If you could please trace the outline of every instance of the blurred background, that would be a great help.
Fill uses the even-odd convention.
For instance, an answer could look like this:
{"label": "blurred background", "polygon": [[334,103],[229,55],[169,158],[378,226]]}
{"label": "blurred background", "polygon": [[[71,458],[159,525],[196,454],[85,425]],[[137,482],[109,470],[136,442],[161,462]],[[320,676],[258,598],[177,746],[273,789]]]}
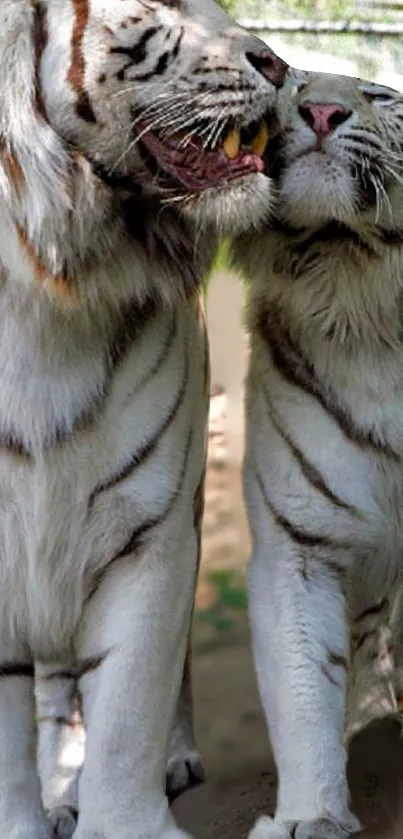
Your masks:
{"label": "blurred background", "polygon": [[[267,736],[259,706],[250,652],[246,607],[245,570],[250,547],[249,535],[243,508],[240,470],[243,451],[243,422],[242,417],[243,383],[247,360],[247,342],[243,327],[244,290],[240,279],[230,273],[223,247],[208,283],[207,312],[211,345],[212,383],[208,465],[202,563],[194,623],[194,648],[193,671],[195,695],[197,736],[211,779],[222,783],[272,770]],[[302,68],[356,76],[377,81],[403,91],[403,2],[383,0],[222,0],[222,4],[241,22],[263,39],[291,65]]]}

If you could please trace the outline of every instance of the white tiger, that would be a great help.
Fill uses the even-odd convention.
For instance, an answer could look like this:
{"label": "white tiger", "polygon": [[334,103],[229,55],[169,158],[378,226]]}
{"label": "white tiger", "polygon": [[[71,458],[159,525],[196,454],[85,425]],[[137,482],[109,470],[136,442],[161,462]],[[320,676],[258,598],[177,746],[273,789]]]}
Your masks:
{"label": "white tiger", "polygon": [[[4,839],[46,839],[74,835],[74,839],[127,839],[179,835],[164,794],[169,740],[183,672],[200,542],[208,385],[208,351],[200,299],[200,284],[216,247],[217,230],[257,222],[266,211],[271,184],[261,173],[263,149],[286,67],[267,47],[235,26],[212,0],[2,0],[0,8],[0,836]],[[192,738],[187,667],[168,764],[168,790],[172,796],[202,774]],[[71,810],[46,813],[47,807],[75,803],[58,751],[75,728],[78,695],[86,728],[86,752],[78,789],[78,825]],[[42,792],[36,763],[36,725],[41,727],[39,757],[43,786]]]}
{"label": "white tiger", "polygon": [[295,72],[293,96],[285,95],[277,153],[268,165],[279,197],[274,216],[257,235],[247,234],[235,244],[236,260],[248,277],[251,350],[246,403],[247,440],[244,473],[245,494],[253,536],[253,555],[248,576],[254,654],[263,704],[280,778],[275,818],[261,817],[252,832],[252,839],[342,839],[359,827],[350,808],[346,776],[346,752],[343,740],[348,674],[350,687],[348,729],[351,734],[367,719],[397,714],[396,684],[391,637],[392,618],[402,638],[402,607],[394,603],[403,566],[403,95],[382,86],[346,77]]}

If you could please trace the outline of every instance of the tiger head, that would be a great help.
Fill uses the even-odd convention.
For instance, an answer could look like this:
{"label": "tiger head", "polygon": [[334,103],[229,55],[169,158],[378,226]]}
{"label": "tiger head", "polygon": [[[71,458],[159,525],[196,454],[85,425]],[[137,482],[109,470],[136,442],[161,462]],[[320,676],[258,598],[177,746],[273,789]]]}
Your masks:
{"label": "tiger head", "polygon": [[401,227],[403,222],[403,95],[384,86],[348,77],[292,70],[293,95],[284,97],[282,107],[285,127],[277,141],[277,151],[268,162],[268,170],[275,182],[278,198],[277,215],[292,226],[305,228],[319,226],[333,221],[355,229],[367,229]]}
{"label": "tiger head", "polygon": [[173,268],[179,279],[187,272],[191,285],[206,267],[206,258],[196,265],[201,248],[200,235],[204,230],[204,249],[213,252],[218,231],[241,230],[259,220],[267,211],[271,183],[263,174],[262,156],[270,134],[277,130],[276,100],[287,76],[287,66],[269,48],[234,24],[213,0],[2,0],[0,7],[0,226],[5,244],[0,256],[8,271],[24,274],[25,267],[18,264],[21,244],[29,261],[36,263],[36,275],[70,278],[83,268],[87,275],[96,258],[101,265],[113,258],[117,267],[121,253],[133,245],[132,261],[138,256],[148,274],[145,284],[154,282],[152,273],[169,276],[160,286],[172,283]]}
{"label": "tiger head", "polygon": [[[236,197],[248,197],[250,218],[260,211],[261,196],[269,186],[260,176],[265,143],[276,122],[276,93],[285,81],[287,65],[266,46],[237,27],[212,0],[70,0],[4,0],[0,18],[0,82],[10,88],[0,99],[9,98],[1,118],[3,137],[7,132],[8,111],[23,106],[29,91],[40,118],[45,119],[68,148],[82,152],[101,178],[113,185],[121,185],[189,205],[202,201],[205,211],[214,215],[224,194],[227,208],[237,206]],[[10,74],[19,77],[13,87]],[[18,101],[10,102],[12,96],[21,96]],[[15,145],[23,138],[14,136]]]}

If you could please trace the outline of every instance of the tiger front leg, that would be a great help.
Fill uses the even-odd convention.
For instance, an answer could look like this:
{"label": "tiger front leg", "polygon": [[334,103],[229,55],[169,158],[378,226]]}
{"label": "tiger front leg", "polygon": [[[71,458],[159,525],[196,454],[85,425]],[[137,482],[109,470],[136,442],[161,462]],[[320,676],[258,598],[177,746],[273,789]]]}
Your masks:
{"label": "tiger front leg", "polygon": [[40,783],[36,765],[36,735],[34,689],[34,668],[28,657],[17,652],[12,644],[8,649],[5,640],[8,632],[1,627],[0,634],[2,641],[0,651],[0,836],[9,839],[52,839],[52,828],[46,817],[41,800]]}
{"label": "tiger front leg", "polygon": [[[143,547],[140,556],[130,555],[111,565],[98,589],[87,603],[77,645],[78,666],[82,673],[79,684],[86,730],[86,751],[79,787],[79,819],[74,839],[181,839],[184,835],[175,824],[165,793],[165,777],[169,740],[182,677],[193,597],[197,547],[193,528],[181,526],[165,535],[150,551]],[[179,532],[183,541],[180,546],[175,536]]]}
{"label": "tiger front leg", "polygon": [[277,807],[274,819],[264,816],[258,820],[250,835],[250,839],[345,839],[360,826],[350,810],[346,771],[346,754],[343,741],[348,652],[348,638],[343,590],[343,565],[339,567],[335,556],[327,557],[320,548],[300,544],[276,522],[260,524],[249,575],[250,610],[254,656],[261,699],[267,721],[279,778]]}
{"label": "tiger front leg", "polygon": [[74,676],[74,664],[66,660],[66,667],[61,671],[60,662],[37,663],[35,670],[35,685],[38,737],[37,761],[41,782],[43,803],[54,832],[53,839],[71,839],[76,828],[78,801],[78,780],[83,758],[84,734],[80,712],[80,703]]}

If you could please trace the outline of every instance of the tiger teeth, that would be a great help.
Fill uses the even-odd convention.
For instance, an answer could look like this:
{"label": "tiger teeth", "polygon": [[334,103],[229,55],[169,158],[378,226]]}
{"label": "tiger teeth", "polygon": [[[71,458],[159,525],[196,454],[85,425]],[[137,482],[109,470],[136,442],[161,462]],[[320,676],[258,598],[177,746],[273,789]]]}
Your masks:
{"label": "tiger teeth", "polygon": [[253,153],[258,156],[262,157],[268,144],[269,138],[269,131],[268,127],[266,123],[262,123],[258,132],[256,136],[252,141],[250,145]]}
{"label": "tiger teeth", "polygon": [[[226,137],[223,143],[222,148],[229,160],[235,160],[240,156],[242,142],[240,130],[233,129]],[[256,135],[249,143],[249,147],[253,154],[262,157],[269,141],[269,129],[266,123],[262,123]]]}
{"label": "tiger teeth", "polygon": [[241,144],[241,138],[239,130],[232,130],[227,136],[224,142],[222,147],[227,157],[231,160],[235,160],[239,156]]}

